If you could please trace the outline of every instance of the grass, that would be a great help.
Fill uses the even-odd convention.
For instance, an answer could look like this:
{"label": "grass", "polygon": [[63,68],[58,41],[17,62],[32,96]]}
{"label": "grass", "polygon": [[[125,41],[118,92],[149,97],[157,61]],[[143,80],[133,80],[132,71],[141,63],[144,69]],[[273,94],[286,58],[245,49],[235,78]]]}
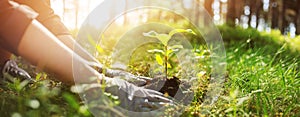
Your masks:
{"label": "grass", "polygon": [[[225,26],[220,26],[219,28],[225,41],[227,58],[227,72],[228,76],[221,96],[215,104],[207,114],[207,116],[236,116],[234,117],[244,116],[300,116],[300,65],[299,55],[298,49],[300,45],[300,36],[293,39],[281,35],[274,31],[270,33],[261,32],[251,29],[232,28]],[[18,115],[27,116],[92,116],[80,100],[78,96],[71,90],[73,86],[67,86],[56,81],[51,80],[52,77],[44,73],[37,72],[33,69],[27,69],[38,75],[34,75],[38,79],[42,79],[42,81],[34,84],[24,86],[22,82],[11,83],[7,83],[0,86],[0,110],[1,116],[12,116],[17,117]],[[195,98],[190,107],[186,111],[182,116],[201,116],[201,97],[204,93],[202,91],[206,86],[198,86],[201,90],[195,94]]]}
{"label": "grass", "polygon": [[[299,88],[300,84],[299,62],[299,56],[293,55],[281,48],[277,48],[277,51],[271,52],[268,46],[257,48],[248,48],[249,44],[241,42],[227,47],[227,52],[228,72],[229,76],[225,85],[225,90],[223,94],[216,104],[213,110],[210,114],[216,116],[290,116],[299,116],[300,105],[300,92]],[[192,109],[192,113],[198,113]]]}
{"label": "grass", "polygon": [[18,115],[34,117],[47,116],[91,116],[86,107],[80,103],[79,98],[76,94],[70,91],[70,87],[64,86],[60,83],[49,80],[43,80],[43,81],[25,86],[26,82],[7,83],[1,86],[0,90],[1,94],[0,96],[1,104],[0,108],[1,116],[6,117],[12,116],[15,117],[19,117]]}

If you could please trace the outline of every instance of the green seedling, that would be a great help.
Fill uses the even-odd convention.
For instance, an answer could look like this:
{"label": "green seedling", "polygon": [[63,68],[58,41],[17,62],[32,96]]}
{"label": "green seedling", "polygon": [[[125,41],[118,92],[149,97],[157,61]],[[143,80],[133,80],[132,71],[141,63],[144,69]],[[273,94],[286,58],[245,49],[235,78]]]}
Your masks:
{"label": "green seedling", "polygon": [[153,53],[155,53],[155,56],[156,62],[160,65],[164,67],[165,71],[166,79],[168,76],[168,69],[171,69],[172,67],[169,60],[170,60],[170,56],[176,52],[183,48],[183,46],[181,45],[175,45],[169,46],[168,43],[172,38],[175,34],[180,33],[190,33],[196,35],[195,32],[190,29],[184,30],[186,29],[174,29],[168,34],[160,34],[154,31],[151,31],[147,33],[143,33],[144,36],[147,37],[155,38],[159,40],[163,45],[163,49],[158,49],[148,50],[148,52]]}

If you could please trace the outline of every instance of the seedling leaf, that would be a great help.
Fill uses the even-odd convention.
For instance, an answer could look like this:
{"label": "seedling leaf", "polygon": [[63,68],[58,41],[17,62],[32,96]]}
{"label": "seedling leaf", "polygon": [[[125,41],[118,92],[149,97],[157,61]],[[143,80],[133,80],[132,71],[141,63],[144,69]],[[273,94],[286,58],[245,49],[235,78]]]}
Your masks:
{"label": "seedling leaf", "polygon": [[147,52],[152,53],[160,53],[164,55],[166,53],[162,50],[158,49],[153,49],[151,50],[147,50]]}
{"label": "seedling leaf", "polygon": [[173,51],[177,49],[182,49],[184,47],[181,45],[174,45],[169,48],[173,50]]}
{"label": "seedling leaf", "polygon": [[172,52],[173,54],[173,50],[172,49],[168,49],[167,52],[168,53],[165,55],[169,56]]}
{"label": "seedling leaf", "polygon": [[149,37],[156,38],[158,34],[158,33],[154,31],[151,31],[147,33],[143,33],[144,36]]}
{"label": "seedling leaf", "polygon": [[163,44],[164,46],[168,46],[167,45],[171,37],[169,35],[165,34],[158,34],[157,37]]}
{"label": "seedling leaf", "polygon": [[163,65],[163,61],[162,57],[158,54],[156,54],[156,60],[159,65]]}
{"label": "seedling leaf", "polygon": [[166,67],[171,69],[172,67],[170,63],[168,61],[167,65],[168,66]]}
{"label": "seedling leaf", "polygon": [[185,30],[186,29],[176,29],[172,30],[169,34],[170,38],[171,37],[177,33],[190,33],[196,35],[196,34],[193,30],[189,29]]}

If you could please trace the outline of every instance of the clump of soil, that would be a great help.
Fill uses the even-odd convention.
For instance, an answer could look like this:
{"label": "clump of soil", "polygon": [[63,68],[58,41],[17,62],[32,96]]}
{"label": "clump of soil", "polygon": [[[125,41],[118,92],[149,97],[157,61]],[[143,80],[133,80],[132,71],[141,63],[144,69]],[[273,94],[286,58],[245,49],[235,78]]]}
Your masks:
{"label": "clump of soil", "polygon": [[161,78],[163,77],[158,78],[154,78],[150,81],[148,81],[146,86],[145,87],[145,88],[155,90],[167,95],[168,96],[170,96],[174,98],[178,101],[187,102],[191,100],[192,97],[193,99],[193,92],[191,92],[188,90],[192,87],[191,86],[188,82],[184,81],[182,81],[178,78],[173,76],[172,78]]}

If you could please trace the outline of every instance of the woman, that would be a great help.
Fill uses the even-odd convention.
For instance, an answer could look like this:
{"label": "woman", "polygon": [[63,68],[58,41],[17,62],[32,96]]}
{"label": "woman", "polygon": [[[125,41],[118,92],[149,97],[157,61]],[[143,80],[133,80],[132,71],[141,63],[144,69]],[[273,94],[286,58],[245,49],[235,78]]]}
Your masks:
{"label": "woman", "polygon": [[[50,0],[16,0],[14,1],[20,4],[21,4],[20,9],[25,12],[27,12],[28,18],[24,20],[20,20],[18,15],[13,17],[9,23],[12,24],[17,24],[14,27],[10,25],[7,26],[9,27],[2,27],[3,30],[6,30],[5,34],[9,34],[7,33],[13,31],[6,31],[10,29],[13,30],[20,30],[24,28],[24,26],[18,24],[15,22],[19,22],[21,24],[26,24],[30,19],[34,19],[35,18],[52,33],[62,42],[68,47],[72,49],[74,48],[78,49],[76,51],[80,56],[89,61],[93,61],[96,62],[96,61],[91,55],[86,52],[77,44],[75,42],[70,34],[68,30],[63,24],[58,16],[53,13],[55,12],[51,9],[50,4]],[[0,69],[1,71],[6,72],[11,75],[16,77],[20,77],[26,79],[32,80],[28,74],[23,70],[17,67],[16,63],[14,61],[10,60],[9,60],[12,54],[4,49],[0,47]],[[17,6],[17,4],[11,1],[12,2],[7,2],[7,0],[5,0],[1,5],[2,12],[4,12],[5,8],[9,7],[11,8],[15,6]],[[9,17],[7,16],[13,12],[13,10],[12,9],[1,15],[1,22],[4,22],[5,19]],[[18,31],[18,35],[20,36],[22,32],[23,31]],[[30,8],[26,8],[24,7],[29,6]],[[4,41],[2,44],[6,44]],[[18,44],[15,41],[14,44]],[[19,38],[20,37],[13,37],[15,38]],[[31,7],[34,11],[30,9]],[[14,12],[17,13],[19,12]]]}
{"label": "woman", "polygon": [[[126,95],[115,90],[108,90],[122,98],[127,98],[128,95],[146,99],[150,102],[158,102],[162,101],[167,102],[171,102],[171,101],[163,97],[162,94],[156,91],[138,87],[133,84],[118,78],[133,79],[139,79],[135,76],[121,71],[107,70],[111,78],[102,75],[94,69],[95,66],[101,69],[101,64],[83,49],[81,49],[76,53],[71,49],[76,48],[81,48],[72,38],[68,31],[57,16],[53,12],[49,5],[49,0],[18,0],[14,1],[6,0],[0,0],[0,36],[1,58],[2,62],[8,59],[11,54],[14,54],[20,56],[39,68],[54,73],[58,79],[66,83],[74,83],[73,70],[72,62],[75,62],[77,67],[80,68],[78,75],[79,79],[76,79],[76,83],[95,83],[88,78],[96,77],[99,80],[107,83],[107,86],[118,86],[117,90],[124,89],[123,91],[127,92]],[[22,4],[29,5],[32,9],[23,5]],[[129,100],[134,104],[136,100]]]}

